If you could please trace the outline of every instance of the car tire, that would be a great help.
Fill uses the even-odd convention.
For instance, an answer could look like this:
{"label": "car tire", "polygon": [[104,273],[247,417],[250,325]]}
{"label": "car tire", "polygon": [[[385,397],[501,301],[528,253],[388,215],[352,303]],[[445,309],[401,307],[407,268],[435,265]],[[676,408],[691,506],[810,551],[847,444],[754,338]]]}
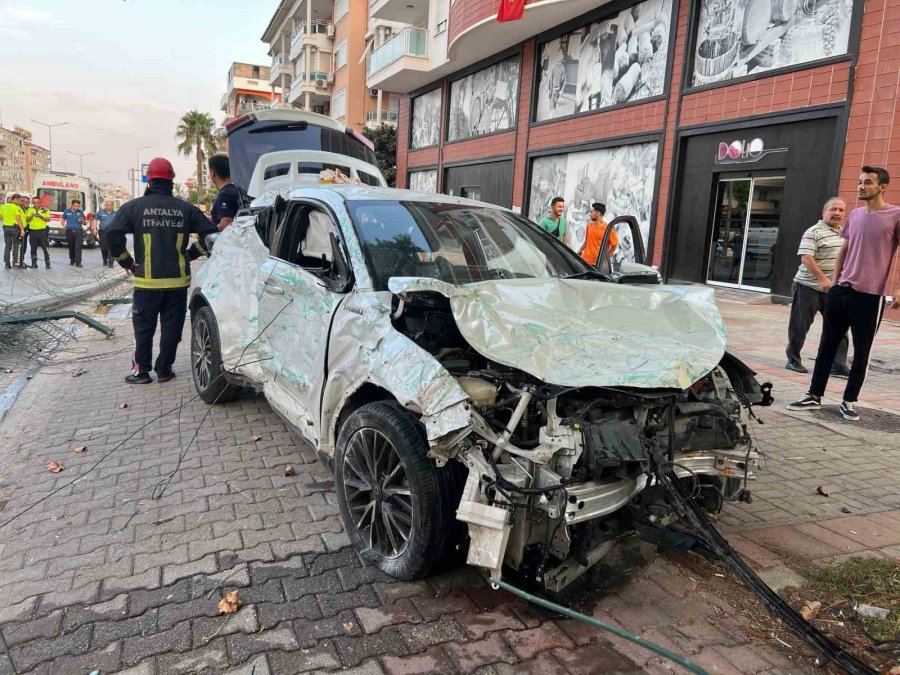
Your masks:
{"label": "car tire", "polygon": [[221,355],[221,347],[216,318],[210,307],[202,306],[193,314],[191,322],[191,371],[195,388],[200,398],[208,404],[224,403],[234,400],[240,393],[241,387],[230,382],[226,377]]}
{"label": "car tire", "polygon": [[393,401],[380,401],[360,407],[348,417],[339,430],[334,467],[339,509],[348,536],[363,558],[387,574],[402,580],[422,578],[443,561],[458,539],[455,515],[460,495],[457,477],[450,465],[440,468],[427,456],[428,446],[424,428],[412,413]]}

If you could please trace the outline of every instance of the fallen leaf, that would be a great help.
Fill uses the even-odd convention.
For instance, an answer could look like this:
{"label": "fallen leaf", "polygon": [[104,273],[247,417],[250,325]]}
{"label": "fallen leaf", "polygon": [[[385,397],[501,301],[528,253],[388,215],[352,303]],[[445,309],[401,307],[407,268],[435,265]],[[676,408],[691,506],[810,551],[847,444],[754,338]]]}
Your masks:
{"label": "fallen leaf", "polygon": [[63,467],[58,461],[54,460],[49,463],[46,467],[50,472],[57,473],[61,472],[63,469]]}
{"label": "fallen leaf", "polygon": [[13,373],[13,370],[9,368],[4,368],[3,371],[4,373],[9,374]]}
{"label": "fallen leaf", "polygon": [[747,629],[747,634],[758,639],[767,639],[767,635],[761,631],[753,628]]}
{"label": "fallen leaf", "polygon": [[284,476],[292,476],[296,475],[294,468],[290,465],[286,465],[284,469]]}
{"label": "fallen leaf", "polygon": [[230,614],[236,612],[240,606],[241,602],[238,595],[238,591],[235,590],[228,593],[219,601],[218,606],[219,613]]}
{"label": "fallen leaf", "polygon": [[127,409],[128,407],[128,403],[122,403],[117,407],[120,409]]}
{"label": "fallen leaf", "polygon": [[72,371],[72,377],[78,377],[82,375],[84,371],[80,368],[79,368]]}
{"label": "fallen leaf", "polygon": [[342,624],[345,631],[349,632],[353,629],[354,625],[352,622],[345,622]]}
{"label": "fallen leaf", "polygon": [[815,489],[817,494],[825,497],[829,497],[829,494],[824,491],[823,486],[819,486]]}
{"label": "fallen leaf", "polygon": [[851,514],[852,512],[851,510],[846,507],[841,507],[840,511],[847,514]]}
{"label": "fallen leaf", "polygon": [[251,442],[256,442],[260,440],[261,440],[261,436],[257,435],[255,435],[250,438]]}
{"label": "fallen leaf", "polygon": [[808,621],[815,617],[821,608],[821,602],[817,601],[813,601],[805,604],[801,610],[800,613],[803,618]]}
{"label": "fallen leaf", "polygon": [[72,449],[72,452],[78,454],[86,452],[87,446],[80,446]]}

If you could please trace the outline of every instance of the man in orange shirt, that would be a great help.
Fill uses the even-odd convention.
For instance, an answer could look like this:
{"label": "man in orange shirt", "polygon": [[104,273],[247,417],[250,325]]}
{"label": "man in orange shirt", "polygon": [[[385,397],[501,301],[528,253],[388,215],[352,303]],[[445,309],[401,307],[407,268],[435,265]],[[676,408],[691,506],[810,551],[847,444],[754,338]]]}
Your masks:
{"label": "man in orange shirt", "polygon": [[[607,229],[608,225],[603,218],[607,207],[601,203],[593,203],[590,213],[590,220],[588,224],[584,242],[578,253],[585,261],[593,267],[597,265],[601,243]],[[607,250],[611,257],[618,244],[618,237],[614,229],[607,240]]]}

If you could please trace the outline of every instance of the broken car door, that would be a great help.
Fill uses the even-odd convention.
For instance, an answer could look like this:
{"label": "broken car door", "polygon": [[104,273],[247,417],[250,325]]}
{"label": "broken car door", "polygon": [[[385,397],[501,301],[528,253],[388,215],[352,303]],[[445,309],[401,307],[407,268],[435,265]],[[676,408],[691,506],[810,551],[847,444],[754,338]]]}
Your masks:
{"label": "broken car door", "polygon": [[303,202],[292,202],[278,218],[270,247],[270,255],[260,275],[259,299],[261,335],[259,351],[269,378],[264,386],[268,400],[286,419],[312,441],[317,442],[314,422],[324,374],[328,335],[331,318],[342,296],[341,285],[333,282],[347,268],[342,259],[336,262],[332,236],[336,229],[330,216],[322,208]]}

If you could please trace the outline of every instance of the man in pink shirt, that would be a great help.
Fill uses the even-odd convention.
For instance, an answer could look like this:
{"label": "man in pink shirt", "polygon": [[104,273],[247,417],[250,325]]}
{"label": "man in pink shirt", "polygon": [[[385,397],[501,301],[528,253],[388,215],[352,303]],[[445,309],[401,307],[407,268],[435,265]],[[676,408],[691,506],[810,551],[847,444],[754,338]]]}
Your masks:
{"label": "man in pink shirt", "polygon": [[[840,411],[845,419],[855,421],[859,419],[855,406],[867,372],[871,348],[884,311],[884,294],[893,258],[900,243],[900,207],[888,204],[883,200],[890,176],[883,167],[863,166],[858,183],[858,198],[866,204],[852,211],[841,234],[844,241],[836,262],[832,286],[828,292],[822,334],[811,384],[807,394],[786,407],[791,410],[820,409],[834,358],[841,340],[849,330],[853,339],[854,356]],[[895,290],[891,307],[900,309],[900,286]]]}

